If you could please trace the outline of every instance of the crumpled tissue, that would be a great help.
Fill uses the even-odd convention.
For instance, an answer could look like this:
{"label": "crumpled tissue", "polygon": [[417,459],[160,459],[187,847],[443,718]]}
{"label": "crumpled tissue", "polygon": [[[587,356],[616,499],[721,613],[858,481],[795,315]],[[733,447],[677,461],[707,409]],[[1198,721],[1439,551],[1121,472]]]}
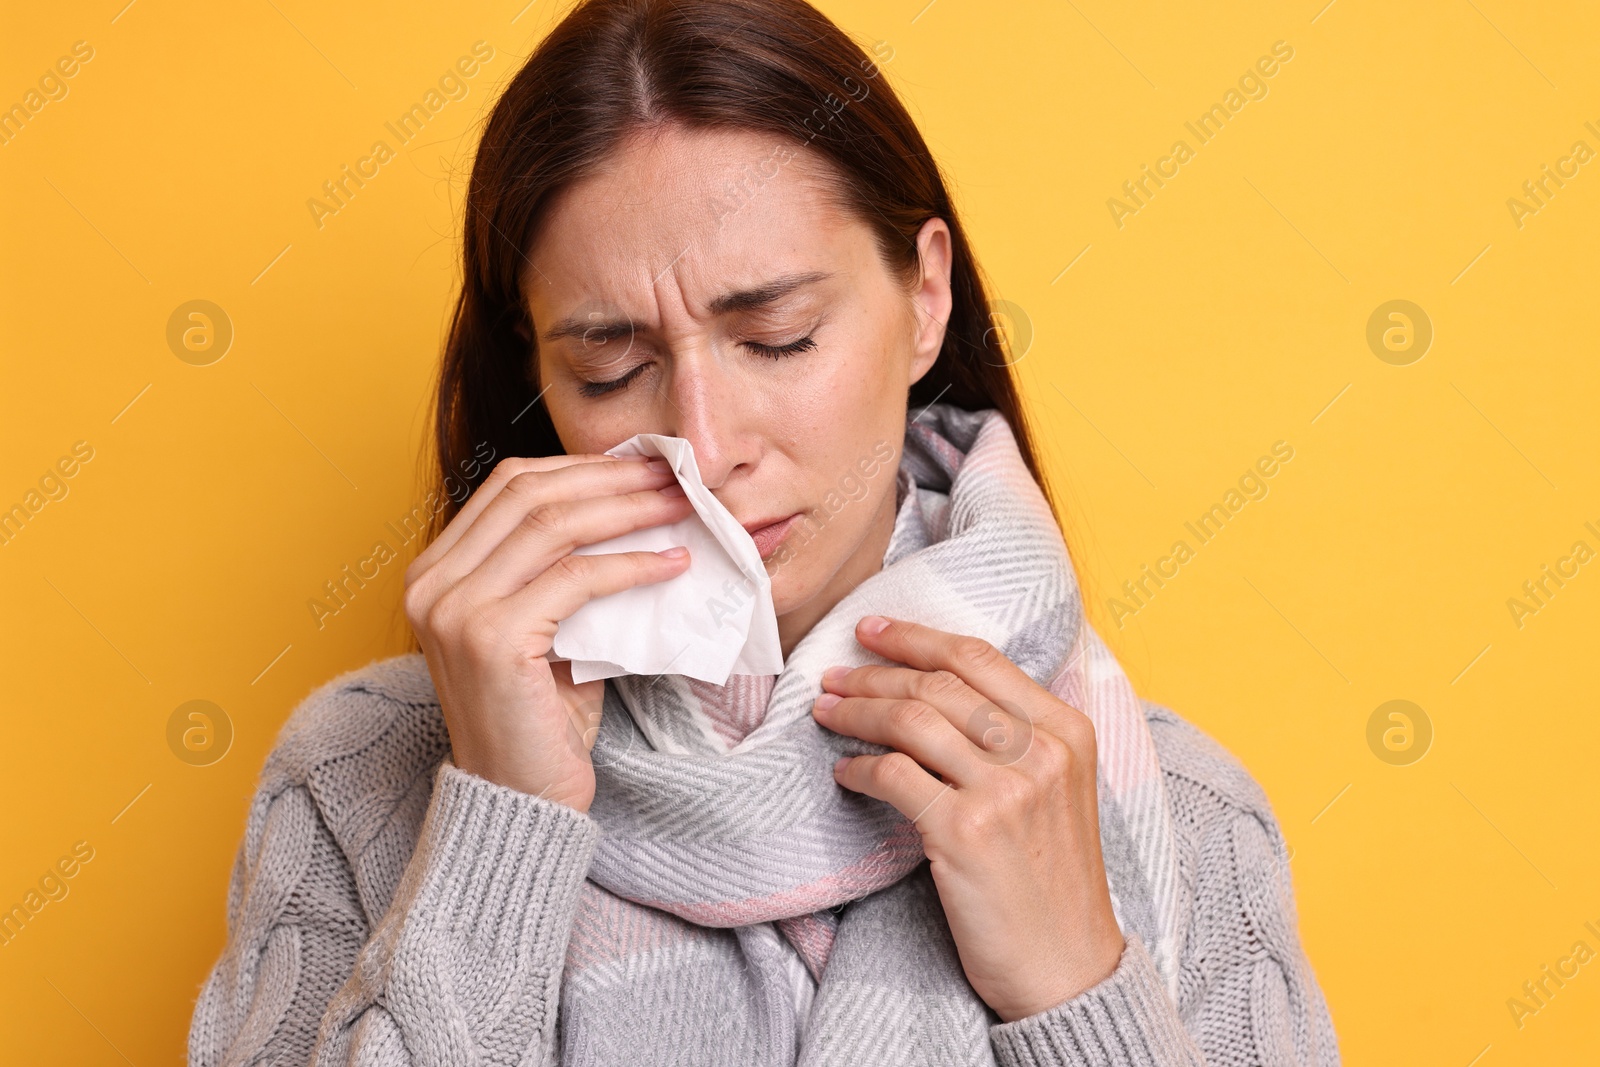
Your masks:
{"label": "crumpled tissue", "polygon": [[606,451],[608,455],[655,455],[667,460],[695,511],[679,522],[638,530],[574,549],[576,555],[662,549],[684,544],[690,552],[689,569],[669,580],[637,586],[591,600],[557,625],[550,661],[570,660],[574,683],[623,675],[680,674],[722,686],[732,674],[776,675],[784,668],[769,577],[753,538],[702,483],[690,441],[660,434],[638,434]]}

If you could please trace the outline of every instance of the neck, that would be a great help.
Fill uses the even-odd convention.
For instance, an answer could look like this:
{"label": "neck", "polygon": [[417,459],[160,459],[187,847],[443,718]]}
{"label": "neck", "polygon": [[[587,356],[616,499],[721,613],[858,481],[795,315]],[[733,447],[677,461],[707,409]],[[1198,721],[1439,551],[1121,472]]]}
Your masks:
{"label": "neck", "polygon": [[777,620],[782,654],[786,662],[794,648],[819,620],[847,595],[870,576],[880,570],[893,531],[896,512],[896,494],[890,491],[883,498],[866,534],[854,552],[817,594],[802,604],[779,616]]}

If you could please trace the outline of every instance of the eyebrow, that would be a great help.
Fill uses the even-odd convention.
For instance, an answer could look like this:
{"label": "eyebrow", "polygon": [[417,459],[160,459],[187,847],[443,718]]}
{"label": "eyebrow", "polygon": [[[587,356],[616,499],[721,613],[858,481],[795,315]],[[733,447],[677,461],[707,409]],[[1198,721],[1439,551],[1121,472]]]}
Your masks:
{"label": "eyebrow", "polygon": [[[833,272],[810,271],[788,274],[748,289],[727,292],[713,299],[709,305],[710,312],[715,315],[756,310],[772,305],[801,288],[834,277]],[[612,338],[625,336],[643,328],[628,318],[607,320],[567,318],[559,321],[541,334],[542,340],[553,341],[565,338]]]}

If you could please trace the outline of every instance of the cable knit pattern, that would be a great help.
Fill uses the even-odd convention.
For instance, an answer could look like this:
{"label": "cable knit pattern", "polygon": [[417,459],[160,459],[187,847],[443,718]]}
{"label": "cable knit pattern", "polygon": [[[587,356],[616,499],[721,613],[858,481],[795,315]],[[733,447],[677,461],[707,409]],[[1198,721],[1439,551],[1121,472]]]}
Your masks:
{"label": "cable knit pattern", "polygon": [[[642,1004],[661,1025],[655,1047],[564,1048],[561,1037],[562,992],[575,973],[592,984],[602,967],[574,972],[566,949],[579,907],[605,907],[605,891],[586,878],[601,831],[587,814],[498,785],[456,768],[425,662],[415,654],[368,665],[325,684],[296,708],[264,766],[230,881],[227,943],[198,995],[189,1037],[190,1067],[252,1064],[393,1067],[483,1064],[740,1064],[737,1048],[669,1048],[674,1014],[738,1009],[706,1002]],[[1179,845],[1179,890],[1190,909],[1176,1002],[1165,990],[1143,941],[1131,934],[1117,970],[1099,985],[1052,1009],[988,1028],[995,1062],[1002,1067],[1337,1064],[1338,1049],[1327,1006],[1301,949],[1285,845],[1261,788],[1223,748],[1169,710],[1146,701]],[[695,942],[663,942],[659,967]],[[910,1040],[937,1045],[937,1035],[913,1033]]]}

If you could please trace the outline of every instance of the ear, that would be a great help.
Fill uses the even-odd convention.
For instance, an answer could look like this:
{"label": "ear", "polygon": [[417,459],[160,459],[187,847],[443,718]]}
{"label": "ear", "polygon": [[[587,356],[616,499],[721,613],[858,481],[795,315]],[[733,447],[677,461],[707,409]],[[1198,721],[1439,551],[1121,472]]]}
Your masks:
{"label": "ear", "polygon": [[909,384],[914,384],[932,368],[941,350],[953,303],[951,280],[953,261],[952,241],[948,225],[942,218],[934,217],[926,221],[919,231],[917,239],[918,251],[922,269],[920,282],[912,295],[912,305],[915,318],[914,345]]}

